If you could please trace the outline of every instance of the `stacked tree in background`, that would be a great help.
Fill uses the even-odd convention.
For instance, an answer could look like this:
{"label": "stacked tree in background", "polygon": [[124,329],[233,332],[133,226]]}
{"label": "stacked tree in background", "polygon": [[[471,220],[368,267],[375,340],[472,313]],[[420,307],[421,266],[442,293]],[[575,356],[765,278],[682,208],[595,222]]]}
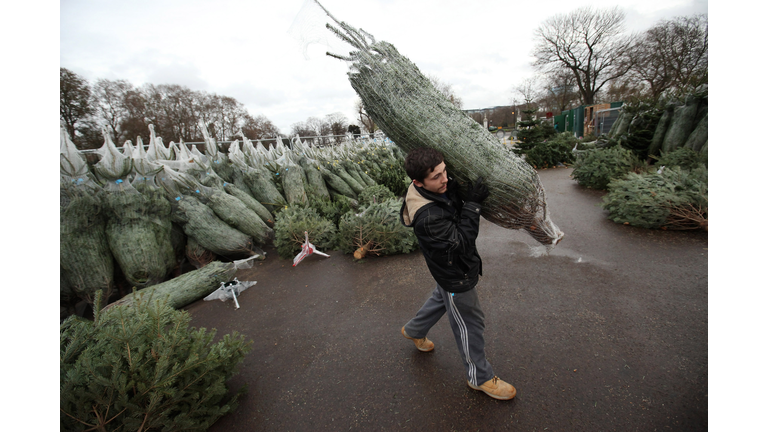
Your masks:
{"label": "stacked tree in background", "polygon": [[646,228],[677,229],[707,229],[708,205],[708,107],[707,87],[703,86],[692,93],[670,101],[662,101],[656,104],[642,101],[626,105],[608,135],[579,150],[572,175],[579,184],[592,188],[608,190],[603,205],[609,212],[609,218],[616,222]]}
{"label": "stacked tree in background", "polygon": [[[150,140],[146,148],[139,136],[136,147],[129,140],[120,148],[113,143],[108,129],[103,131],[104,143],[89,165],[62,128],[61,155],[61,249],[62,301],[72,314],[72,301],[92,302],[96,292],[102,290],[110,301],[124,296],[133,288],[142,289],[155,286],[195,268],[204,269],[208,263],[253,257],[266,259],[264,248],[274,246],[282,258],[292,258],[299,250],[307,230],[312,243],[326,250],[345,249],[352,239],[338,236],[338,225],[346,213],[365,213],[369,205],[390,200],[398,201],[408,183],[403,167],[403,152],[382,137],[350,139],[334,147],[318,148],[296,139],[265,146],[261,142],[253,143],[240,131],[242,139],[223,145],[205,134],[205,154],[182,142],[165,144],[150,125]],[[382,253],[408,253],[415,242],[406,239],[399,242],[389,242]],[[399,222],[397,214],[387,214],[389,224]],[[411,231],[396,231],[399,236],[412,236]]]}

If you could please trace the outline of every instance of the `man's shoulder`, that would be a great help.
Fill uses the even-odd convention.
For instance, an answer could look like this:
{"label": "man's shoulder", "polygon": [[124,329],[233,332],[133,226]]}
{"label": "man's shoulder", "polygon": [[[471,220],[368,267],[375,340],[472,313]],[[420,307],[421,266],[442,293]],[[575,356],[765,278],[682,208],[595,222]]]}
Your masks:
{"label": "man's shoulder", "polygon": [[430,201],[429,203],[422,207],[414,221],[414,225],[429,225],[441,222],[442,221],[452,219],[454,212],[450,206],[447,206],[443,203],[435,201]]}

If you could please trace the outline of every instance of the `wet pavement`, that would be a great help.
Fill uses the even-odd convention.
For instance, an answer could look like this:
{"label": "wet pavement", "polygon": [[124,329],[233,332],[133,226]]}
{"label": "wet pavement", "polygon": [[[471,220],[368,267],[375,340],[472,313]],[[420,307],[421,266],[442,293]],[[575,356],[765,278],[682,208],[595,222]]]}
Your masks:
{"label": "wet pavement", "polygon": [[229,384],[232,390],[247,384],[248,390],[236,410],[220,419],[208,430],[233,432],[256,431],[428,430],[443,431],[700,431],[708,428],[708,250],[708,233],[649,230],[612,223],[599,205],[603,192],[583,188],[570,178],[570,168],[540,170],[553,220],[567,236],[549,255],[541,255],[536,242],[524,232],[507,230],[482,220],[477,244],[485,267],[477,290],[486,316],[486,354],[497,375],[518,388],[516,399],[500,402],[467,387],[462,364],[446,317],[428,335],[437,347],[431,353],[420,353],[399,331],[429,296],[434,285],[420,252],[354,261],[352,256],[330,251],[330,259],[312,255],[295,267],[269,248],[267,260],[237,274],[238,279],[259,282],[239,296],[240,309],[235,311],[233,302],[197,302],[187,307],[194,327],[216,328],[218,337],[237,330],[253,341],[253,348]]}

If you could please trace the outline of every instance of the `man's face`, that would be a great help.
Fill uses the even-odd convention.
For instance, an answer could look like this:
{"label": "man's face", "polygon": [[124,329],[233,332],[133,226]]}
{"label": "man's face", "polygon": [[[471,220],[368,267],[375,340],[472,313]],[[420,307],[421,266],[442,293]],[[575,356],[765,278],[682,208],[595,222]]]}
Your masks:
{"label": "man's face", "polygon": [[434,193],[441,194],[446,192],[448,180],[446,166],[444,162],[442,162],[431,171],[422,182],[415,180],[412,182],[417,186],[422,187],[427,190]]}

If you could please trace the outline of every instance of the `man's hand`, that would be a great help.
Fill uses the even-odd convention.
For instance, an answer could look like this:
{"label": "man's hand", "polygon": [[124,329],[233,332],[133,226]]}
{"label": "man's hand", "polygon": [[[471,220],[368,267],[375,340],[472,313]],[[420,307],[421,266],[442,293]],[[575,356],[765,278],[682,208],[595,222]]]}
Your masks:
{"label": "man's hand", "polygon": [[483,202],[489,195],[489,191],[487,187],[484,183],[482,177],[479,177],[476,181],[473,186],[468,189],[466,201],[474,202],[479,204]]}

